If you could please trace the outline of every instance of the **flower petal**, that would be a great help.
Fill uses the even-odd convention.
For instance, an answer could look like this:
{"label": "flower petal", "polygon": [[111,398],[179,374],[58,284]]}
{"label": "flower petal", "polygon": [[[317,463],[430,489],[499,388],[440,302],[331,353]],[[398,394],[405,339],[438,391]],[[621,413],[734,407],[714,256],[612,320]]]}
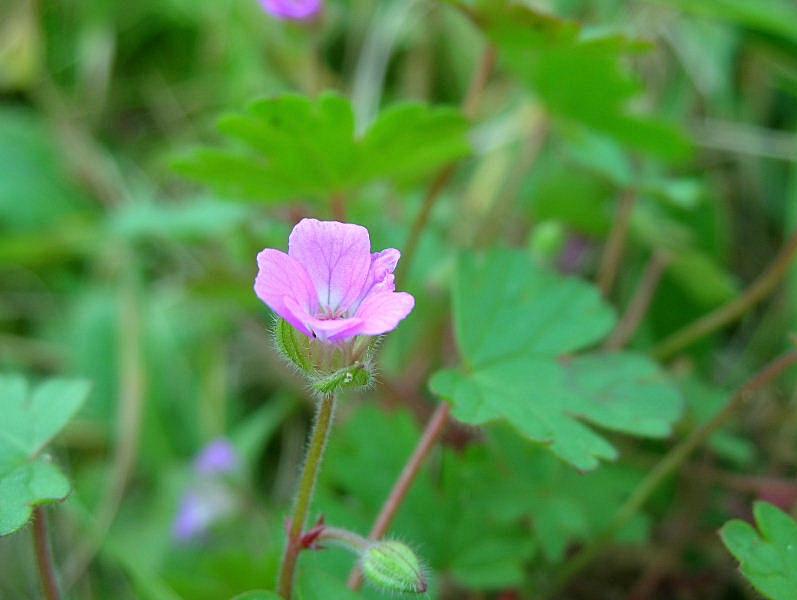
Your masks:
{"label": "flower petal", "polygon": [[289,239],[289,255],[300,263],[305,269],[315,289],[320,307],[334,313],[343,314],[359,300],[371,266],[370,241],[367,229],[358,225],[335,222],[323,222],[313,219],[303,219],[294,228]]}
{"label": "flower petal", "polygon": [[306,312],[289,297],[286,301],[286,308],[302,326],[294,326],[308,336],[324,342],[336,342],[356,335],[363,323],[361,318],[319,319]]}
{"label": "flower petal", "polygon": [[272,249],[265,249],[257,255],[259,270],[254,286],[257,296],[275,312],[294,326],[309,336],[309,331],[304,331],[301,322],[297,320],[294,311],[287,309],[285,302],[289,298],[307,314],[317,310],[317,301],[316,294],[311,281],[302,265],[295,259],[280,251]]}
{"label": "flower petal", "polygon": [[238,457],[235,449],[231,442],[224,438],[218,438],[205,446],[196,458],[194,462],[194,468],[196,472],[202,475],[207,475],[228,473],[233,471],[237,468],[238,462]]}
{"label": "flower petal", "polygon": [[406,292],[379,292],[368,295],[359,307],[355,316],[363,321],[363,325],[356,332],[363,335],[380,335],[396,328],[399,322],[409,314],[414,307],[414,297]]}
{"label": "flower petal", "polygon": [[369,293],[380,292],[391,292],[395,290],[394,278],[393,274],[401,255],[397,249],[389,248],[382,251],[372,254],[372,261],[368,279],[363,291],[362,297],[366,297]]}
{"label": "flower petal", "polygon": [[304,20],[312,17],[320,11],[322,4],[322,0],[260,0],[262,7],[273,16],[282,19],[287,19]]}

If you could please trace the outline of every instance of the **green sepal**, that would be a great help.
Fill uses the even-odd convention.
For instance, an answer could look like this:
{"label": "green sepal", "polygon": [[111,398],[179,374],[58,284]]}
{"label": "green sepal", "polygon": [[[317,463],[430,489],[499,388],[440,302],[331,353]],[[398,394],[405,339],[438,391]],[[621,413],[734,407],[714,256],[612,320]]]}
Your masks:
{"label": "green sepal", "polygon": [[275,338],[279,351],[293,364],[302,371],[309,374],[313,374],[315,370],[312,364],[311,357],[311,340],[307,336],[303,335],[283,319],[279,318],[276,323],[275,330]]}
{"label": "green sepal", "polygon": [[365,364],[359,363],[338,370],[326,375],[320,376],[315,378],[312,384],[314,390],[320,394],[327,395],[342,389],[363,388],[371,385],[373,378],[372,370],[369,363]]}

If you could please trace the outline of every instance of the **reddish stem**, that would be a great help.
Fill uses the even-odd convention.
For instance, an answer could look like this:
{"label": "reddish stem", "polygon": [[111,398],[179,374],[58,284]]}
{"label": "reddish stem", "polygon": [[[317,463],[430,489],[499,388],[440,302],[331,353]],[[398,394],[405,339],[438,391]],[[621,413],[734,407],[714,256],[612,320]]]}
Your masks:
{"label": "reddish stem", "polygon": [[49,541],[46,515],[43,508],[35,507],[33,515],[33,521],[32,528],[35,553],[42,587],[43,595],[46,600],[60,600],[61,596],[58,588],[57,579],[53,562]]}
{"label": "reddish stem", "polygon": [[347,213],[346,206],[346,201],[344,195],[341,193],[335,193],[330,200],[330,207],[333,218],[340,222],[346,222]]}
{"label": "reddish stem", "polygon": [[598,285],[605,298],[610,295],[615,280],[620,268],[630,226],[632,216],[636,201],[636,195],[634,191],[626,191],[620,199],[614,224],[611,230],[602,256],[598,274]]}
{"label": "reddish stem", "polygon": [[[446,402],[441,402],[438,406],[430,419],[414,452],[406,464],[383,506],[369,535],[369,539],[374,540],[380,539],[387,531],[403,501],[431,450],[444,432],[450,413],[450,405]],[[358,590],[362,584],[362,572],[356,567],[349,577],[348,584],[351,589]]]}

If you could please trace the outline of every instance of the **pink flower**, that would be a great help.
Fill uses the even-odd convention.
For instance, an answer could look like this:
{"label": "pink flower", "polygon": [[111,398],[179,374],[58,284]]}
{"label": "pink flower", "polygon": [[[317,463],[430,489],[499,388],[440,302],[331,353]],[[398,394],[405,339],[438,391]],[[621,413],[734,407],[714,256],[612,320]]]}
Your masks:
{"label": "pink flower", "polygon": [[395,292],[393,272],[400,257],[399,251],[391,248],[371,254],[369,232],[360,225],[304,219],[294,227],[289,239],[289,254],[273,249],[265,249],[257,255],[259,270],[254,286],[257,296],[275,312],[303,334],[334,344],[359,335],[373,336],[392,331],[414,308],[414,299],[409,293]]}
{"label": "pink flower", "polygon": [[264,10],[276,18],[286,20],[308,20],[314,17],[320,12],[323,5],[323,0],[260,0],[260,3]]}

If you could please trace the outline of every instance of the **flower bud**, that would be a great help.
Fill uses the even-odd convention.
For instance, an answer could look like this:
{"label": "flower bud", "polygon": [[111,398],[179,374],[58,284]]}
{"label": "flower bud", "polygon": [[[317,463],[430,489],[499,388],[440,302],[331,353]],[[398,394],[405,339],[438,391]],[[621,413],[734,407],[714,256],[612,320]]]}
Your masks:
{"label": "flower bud", "polygon": [[411,593],[424,593],[427,589],[427,583],[422,564],[416,555],[406,544],[393,540],[373,542],[361,555],[361,565],[364,576],[371,583],[384,589],[396,592]]}

